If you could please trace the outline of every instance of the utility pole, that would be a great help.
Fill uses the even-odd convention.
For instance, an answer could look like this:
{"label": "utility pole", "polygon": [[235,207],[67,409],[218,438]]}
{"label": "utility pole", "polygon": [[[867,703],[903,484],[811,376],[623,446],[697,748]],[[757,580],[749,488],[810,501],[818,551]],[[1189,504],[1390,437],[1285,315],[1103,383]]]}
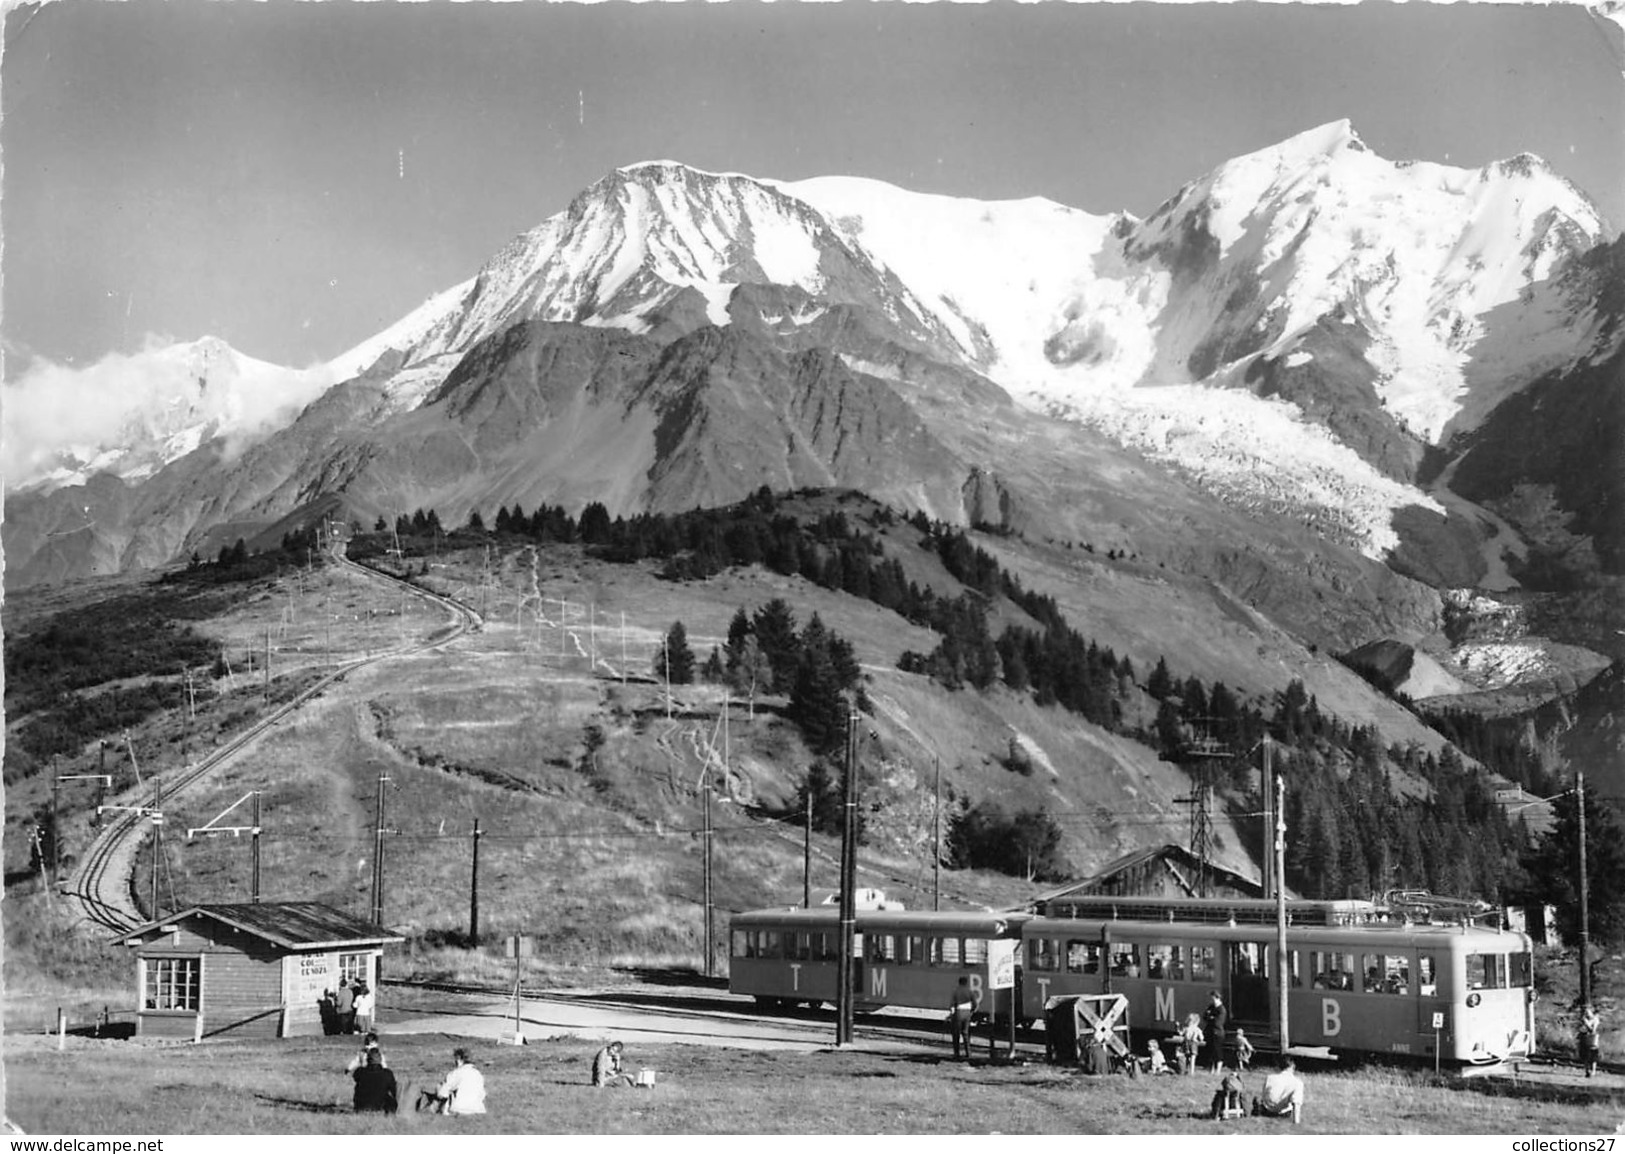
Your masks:
{"label": "utility pole", "polygon": [[813,800],[810,788],[806,793],[805,804],[804,847],[803,862],[803,909],[810,908],[811,883],[811,839],[813,815]]}
{"label": "utility pole", "polygon": [[59,845],[60,841],[59,796],[61,777],[55,773],[55,758],[53,754],[52,763],[53,775],[50,813],[51,825],[51,860],[50,864],[51,874],[50,882],[52,889],[56,886],[59,874]]}
{"label": "utility pole", "polygon": [[1273,779],[1272,750],[1270,735],[1266,732],[1262,739],[1261,793],[1263,804],[1264,851],[1262,855],[1263,861],[1263,894],[1267,898],[1275,893],[1275,878],[1274,857],[1270,843],[1275,827],[1275,789]]}
{"label": "utility pole", "polygon": [[1591,1005],[1591,972],[1589,956],[1589,900],[1584,771],[1578,771],[1576,788],[1578,824],[1580,897],[1580,997],[1582,1005]]}
{"label": "utility pole", "polygon": [[159,865],[162,854],[163,841],[162,786],[161,781],[155,783],[155,793],[151,817],[154,837],[150,885],[150,912],[153,919],[157,921],[161,916],[159,905]]}
{"label": "utility pole", "polygon": [[933,911],[940,911],[940,880],[942,848],[941,843],[941,788],[940,755],[934,754],[935,784],[934,815],[933,864],[934,883],[933,892]]}
{"label": "utility pole", "polygon": [[255,790],[251,837],[251,903],[259,904],[261,896],[261,849],[260,845],[261,823],[261,793]]}
{"label": "utility pole", "polygon": [[621,610],[621,676],[620,680],[623,686],[626,684],[627,674],[626,643],[626,630],[625,613]]}
{"label": "utility pole", "polygon": [[857,770],[856,757],[858,720],[856,711],[848,704],[846,739],[841,867],[840,945],[837,974],[837,1045],[851,1044],[853,1038],[853,957],[855,942],[855,913]]}
{"label": "utility pole", "polygon": [[264,698],[268,704],[271,693],[271,629],[267,624],[265,637],[264,656]]}
{"label": "utility pole", "polygon": [[[1288,989],[1290,982],[1284,878],[1284,850],[1286,827],[1284,816],[1284,780],[1276,779],[1275,784],[1274,864],[1276,909],[1276,971],[1278,987],[1278,1010],[1280,1033],[1280,1051],[1283,1056],[1287,1053],[1290,1042]],[[1266,762],[1268,757],[1268,745],[1266,744]]]}
{"label": "utility pole", "polygon": [[703,888],[705,943],[705,975],[708,979],[714,976],[714,952],[712,907],[713,903],[712,856],[713,835],[712,812],[712,790],[709,768],[705,774],[703,804],[703,831],[704,877]]}
{"label": "utility pole", "polygon": [[471,891],[469,925],[469,942],[471,946],[477,946],[479,933],[479,854],[481,834],[479,817],[475,817],[473,826],[472,845]]}
{"label": "utility pole", "polygon": [[382,925],[384,882],[383,865],[385,825],[385,786],[391,779],[381,773],[377,779],[375,809],[376,816],[374,853],[372,877],[371,920],[375,925]]}

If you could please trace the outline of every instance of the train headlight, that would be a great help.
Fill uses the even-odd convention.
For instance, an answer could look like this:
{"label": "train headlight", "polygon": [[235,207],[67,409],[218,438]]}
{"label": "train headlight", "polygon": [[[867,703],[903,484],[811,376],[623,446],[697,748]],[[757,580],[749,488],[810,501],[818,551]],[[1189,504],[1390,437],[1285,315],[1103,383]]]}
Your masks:
{"label": "train headlight", "polygon": [[1481,994],[1477,992],[1471,992],[1466,999],[1466,1004],[1468,1008],[1472,1008],[1478,1006],[1482,1000]]}

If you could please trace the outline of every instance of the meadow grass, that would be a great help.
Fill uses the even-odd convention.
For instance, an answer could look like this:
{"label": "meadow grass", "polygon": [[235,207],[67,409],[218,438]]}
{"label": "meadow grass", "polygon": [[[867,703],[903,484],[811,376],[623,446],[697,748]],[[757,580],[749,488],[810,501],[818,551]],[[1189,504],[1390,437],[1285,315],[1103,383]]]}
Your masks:
{"label": "meadow grass", "polygon": [[[29,1133],[257,1133],[289,1134],[748,1133],[1107,1133],[1285,1135],[1329,1133],[1454,1134],[1596,1133],[1614,1130],[1625,1114],[1619,1094],[1545,1091],[1391,1070],[1306,1075],[1307,1105],[1302,1125],[1251,1117],[1216,1124],[1205,1117],[1216,1080],[1212,1077],[1096,1078],[1045,1065],[965,1065],[935,1053],[865,1050],[743,1051],[712,1047],[632,1044],[626,1055],[628,1068],[657,1070],[655,1089],[594,1091],[588,1083],[589,1060],[600,1042],[565,1037],[514,1047],[474,1041],[475,1063],[485,1072],[490,1112],[484,1117],[357,1116],[349,1109],[350,1085],[342,1070],[355,1048],[355,1039],[322,1038],[152,1046],[139,1043],[75,1040],[61,1053],[47,1039],[7,1037],[5,1055],[10,1118]],[[385,1054],[407,1092],[439,1082],[460,1039],[445,1035],[385,1036]],[[1249,1092],[1263,1082],[1257,1072],[1247,1075]]]}

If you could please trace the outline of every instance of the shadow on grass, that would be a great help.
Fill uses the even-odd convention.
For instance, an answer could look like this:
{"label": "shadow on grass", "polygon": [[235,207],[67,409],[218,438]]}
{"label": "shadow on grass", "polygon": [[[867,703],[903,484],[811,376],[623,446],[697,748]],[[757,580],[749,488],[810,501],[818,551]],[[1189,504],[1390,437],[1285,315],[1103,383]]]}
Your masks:
{"label": "shadow on grass", "polygon": [[728,979],[724,977],[707,977],[690,968],[672,967],[657,968],[645,967],[624,967],[621,971],[632,975],[645,984],[657,986],[699,987],[723,990],[728,989]]}
{"label": "shadow on grass", "polygon": [[1434,1085],[1460,1092],[1475,1093],[1486,1097],[1577,1106],[1587,1106],[1601,1104],[1625,1104],[1625,1091],[1618,1088],[1579,1084],[1542,1084],[1530,1081],[1516,1082],[1501,1078],[1443,1079],[1429,1080]]}
{"label": "shadow on grass", "polygon": [[255,1094],[255,1099],[273,1106],[305,1112],[323,1114],[350,1114],[355,1113],[351,1108],[331,1103],[315,1102],[285,1098],[263,1094]]}

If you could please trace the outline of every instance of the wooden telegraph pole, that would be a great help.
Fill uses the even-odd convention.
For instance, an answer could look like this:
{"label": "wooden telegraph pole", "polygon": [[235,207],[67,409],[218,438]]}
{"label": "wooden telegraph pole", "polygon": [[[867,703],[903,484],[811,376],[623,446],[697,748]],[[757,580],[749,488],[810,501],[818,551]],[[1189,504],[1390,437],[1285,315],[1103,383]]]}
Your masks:
{"label": "wooden telegraph pole", "polygon": [[261,898],[261,849],[260,845],[261,825],[261,792],[255,791],[251,836],[251,903],[258,904]]}
{"label": "wooden telegraph pole", "polygon": [[1589,907],[1587,844],[1584,779],[1584,771],[1578,771],[1576,780],[1580,894],[1580,971],[1579,975],[1580,997],[1582,1005],[1591,1005],[1591,971],[1589,957]]}
{"label": "wooden telegraph pole", "polygon": [[1274,863],[1276,910],[1276,969],[1278,988],[1278,1011],[1280,1030],[1280,1052],[1284,1057],[1290,1044],[1288,987],[1290,983],[1284,877],[1284,848],[1286,829],[1284,814],[1284,780],[1277,778],[1275,782],[1275,819],[1273,853]]}
{"label": "wooden telegraph pole", "polygon": [[805,801],[804,851],[803,856],[803,899],[802,906],[805,910],[811,907],[811,837],[813,817],[813,801],[810,788],[808,789]]}
{"label": "wooden telegraph pole", "polygon": [[940,911],[940,882],[942,847],[941,842],[941,788],[940,755],[934,755],[935,779],[933,859],[934,875],[933,904],[934,911]]}
{"label": "wooden telegraph pole", "polygon": [[384,879],[383,864],[385,825],[385,786],[391,779],[381,773],[377,778],[375,808],[375,840],[372,876],[371,919],[374,924],[383,925]]}
{"label": "wooden telegraph pole", "polygon": [[481,834],[479,818],[475,816],[472,837],[472,859],[469,928],[469,945],[477,945],[479,933],[479,853]]}
{"label": "wooden telegraph pole", "polygon": [[841,858],[840,946],[837,975],[837,1045],[851,1044],[853,1038],[853,955],[855,939],[856,822],[857,800],[857,770],[856,757],[858,718],[855,710],[848,706],[845,758],[842,849]]}
{"label": "wooden telegraph pole", "polygon": [[704,973],[707,978],[714,978],[713,901],[712,866],[713,829],[711,776],[708,765],[704,778],[703,793],[703,854],[704,858],[703,885],[705,955]]}

